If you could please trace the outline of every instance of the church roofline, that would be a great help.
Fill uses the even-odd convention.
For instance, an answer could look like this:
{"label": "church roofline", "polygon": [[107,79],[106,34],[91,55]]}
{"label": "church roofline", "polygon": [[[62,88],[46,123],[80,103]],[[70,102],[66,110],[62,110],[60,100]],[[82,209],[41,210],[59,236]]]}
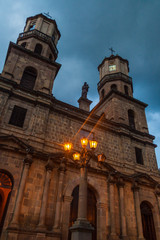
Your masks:
{"label": "church roofline", "polygon": [[109,57],[105,57],[102,62],[98,67],[98,72],[100,68],[102,66],[106,60],[109,60],[107,61],[112,60],[118,58],[122,61],[126,62],[128,67],[128,73],[129,71],[129,63],[127,59],[124,59],[118,55],[112,55]]}
{"label": "church roofline", "polygon": [[58,33],[59,37],[58,39],[60,39],[61,35],[60,30],[59,32],[57,24],[55,20],[47,17],[42,13],[38,14],[34,16],[31,16],[26,19],[26,24],[28,20],[33,20],[39,18],[37,17],[42,17],[48,21],[54,24],[55,24],[57,33]]}

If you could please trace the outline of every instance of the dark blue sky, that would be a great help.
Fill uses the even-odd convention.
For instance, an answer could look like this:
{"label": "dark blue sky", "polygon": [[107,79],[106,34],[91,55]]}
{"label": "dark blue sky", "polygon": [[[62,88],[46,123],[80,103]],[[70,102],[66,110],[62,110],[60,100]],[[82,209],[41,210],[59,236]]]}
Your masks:
{"label": "dark blue sky", "polygon": [[157,158],[160,167],[160,152],[159,148],[160,136],[160,50],[160,0],[82,0],[78,1],[74,0],[30,0],[26,1],[18,0],[0,0],[0,73],[2,70],[9,42],[10,41],[16,42],[19,33],[23,31],[24,24],[27,17],[40,13],[47,12],[57,21],[58,27],[61,33],[61,38],[58,44],[59,56],[57,60],[62,66],[54,84],[53,93],[56,98],[76,106],[78,106],[77,101],[81,94],[81,87],[86,80],[90,87],[88,96],[93,102],[93,106],[98,102],[97,84],[99,80],[99,74],[97,68],[105,56],[109,56],[111,51],[107,50],[112,46],[118,54],[124,58],[128,59],[130,66],[130,75],[133,79],[134,89],[134,97],[150,105],[146,111],[150,133],[156,136],[155,142],[158,146],[157,151]]}

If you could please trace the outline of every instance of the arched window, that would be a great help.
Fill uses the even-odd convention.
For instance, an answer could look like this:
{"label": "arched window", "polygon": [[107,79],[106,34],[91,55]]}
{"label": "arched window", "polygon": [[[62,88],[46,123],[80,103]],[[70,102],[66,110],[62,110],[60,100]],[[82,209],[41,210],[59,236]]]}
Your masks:
{"label": "arched window", "polygon": [[124,90],[126,95],[129,95],[128,90],[128,86],[124,85]]}
{"label": "arched window", "polygon": [[34,53],[36,53],[40,55],[41,55],[42,49],[42,45],[38,43],[39,44],[36,44],[34,51]]}
{"label": "arched window", "polygon": [[20,45],[25,48],[26,46],[26,42],[24,42]]}
{"label": "arched window", "polygon": [[29,30],[34,30],[35,28],[35,23],[31,23],[30,28],[29,26]]}
{"label": "arched window", "polygon": [[149,203],[145,201],[143,201],[140,206],[142,219],[143,233],[145,239],[148,240],[156,240],[156,236],[154,222],[153,218],[152,209]]}
{"label": "arched window", "polygon": [[[92,240],[96,240],[97,230],[96,232],[97,224],[97,217],[96,198],[94,192],[89,188],[88,187],[87,194],[87,219],[91,224],[94,228],[94,230],[92,234]],[[70,214],[70,218],[69,227],[71,227],[76,220],[77,219],[78,211],[78,206],[79,190],[79,186],[78,186],[73,190],[72,195],[73,199],[71,203]],[[68,240],[71,240],[71,233],[69,230]]]}
{"label": "arched window", "polygon": [[128,114],[129,126],[133,129],[135,129],[135,124],[134,115],[134,111],[130,109],[128,110]]}
{"label": "arched window", "polygon": [[31,90],[34,88],[35,83],[37,75],[37,73],[36,69],[35,69],[32,67],[26,67],[23,73],[22,78],[20,84],[21,86]]}
{"label": "arched window", "polygon": [[117,85],[116,84],[112,84],[111,87],[112,90],[117,90]]}
{"label": "arched window", "polygon": [[103,90],[102,88],[101,95],[101,99],[103,99],[105,94],[104,88]]}
{"label": "arched window", "polygon": [[6,216],[7,210],[9,203],[11,191],[13,186],[13,182],[10,176],[5,171],[1,170],[0,173],[0,236],[1,234],[4,222]]}

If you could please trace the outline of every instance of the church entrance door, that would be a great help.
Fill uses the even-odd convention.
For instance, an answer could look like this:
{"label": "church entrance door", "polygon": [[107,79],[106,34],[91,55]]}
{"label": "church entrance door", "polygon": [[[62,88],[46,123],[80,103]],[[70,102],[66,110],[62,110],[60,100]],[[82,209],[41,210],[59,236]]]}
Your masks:
{"label": "church entrance door", "polygon": [[142,202],[140,206],[141,210],[142,222],[144,238],[147,240],[156,240],[156,236],[154,223],[152,211],[150,204],[146,202]]}
{"label": "church entrance door", "polygon": [[[94,228],[94,231],[92,235],[92,240],[96,240],[97,230],[96,232],[97,224],[97,213],[96,202],[96,198],[94,192],[89,188],[88,187],[87,196],[87,219],[91,224]],[[72,199],[70,213],[70,218],[69,227],[71,227],[76,220],[77,219],[78,211],[78,206],[79,190],[79,186],[75,187],[72,193],[73,201]],[[69,230],[68,240],[71,240],[71,233]]]}
{"label": "church entrance door", "polygon": [[1,234],[4,222],[6,215],[9,202],[12,188],[13,184],[11,179],[9,175],[5,171],[1,170],[0,171],[0,236]]}

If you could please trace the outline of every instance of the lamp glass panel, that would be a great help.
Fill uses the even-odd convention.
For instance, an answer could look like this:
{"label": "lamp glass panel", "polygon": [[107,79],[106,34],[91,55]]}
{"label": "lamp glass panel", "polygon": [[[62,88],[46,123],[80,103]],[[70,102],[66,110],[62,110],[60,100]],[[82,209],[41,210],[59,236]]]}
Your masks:
{"label": "lamp glass panel", "polygon": [[68,142],[69,143],[65,143],[64,146],[64,150],[66,151],[70,151],[72,148],[72,144]]}
{"label": "lamp glass panel", "polygon": [[97,147],[98,142],[94,140],[91,140],[89,141],[90,145],[91,150],[92,149],[96,149]]}
{"label": "lamp glass panel", "polygon": [[80,155],[81,157],[80,153],[75,153],[73,154],[73,158],[76,162],[76,160],[80,160]]}
{"label": "lamp glass panel", "polygon": [[86,147],[88,144],[88,139],[87,138],[83,138],[82,137],[81,142],[82,147]]}

